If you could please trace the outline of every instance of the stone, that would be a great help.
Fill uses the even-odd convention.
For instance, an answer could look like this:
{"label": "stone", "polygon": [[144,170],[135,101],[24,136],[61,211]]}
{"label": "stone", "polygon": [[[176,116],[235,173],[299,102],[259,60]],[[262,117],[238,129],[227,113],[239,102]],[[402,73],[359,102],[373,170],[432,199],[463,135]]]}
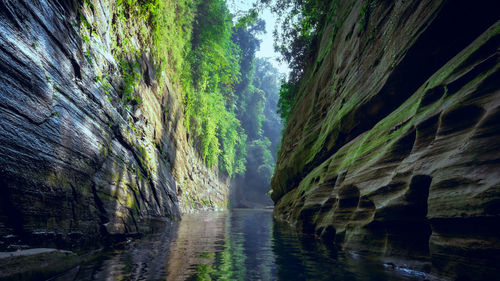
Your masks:
{"label": "stone", "polygon": [[[92,7],[82,2],[49,0],[31,1],[2,1],[0,8],[0,194],[0,251],[20,245],[69,249],[78,248],[94,248],[156,230],[166,221],[179,219],[181,213],[199,208],[216,209],[227,205],[229,181],[213,169],[207,168],[187,138],[180,93],[168,82],[158,83],[151,51],[151,39],[139,41],[138,21],[119,22],[112,29],[113,6],[106,1],[95,0]],[[127,29],[135,47],[143,52],[141,57],[120,59],[137,59],[142,76],[135,90],[143,102],[126,105],[122,104],[122,83],[119,61],[115,58],[112,46],[124,38],[117,28]],[[84,38],[80,32],[82,18],[96,29],[90,38]],[[193,203],[210,202],[201,207]],[[196,197],[186,197],[191,193]]]}
{"label": "stone", "polygon": [[80,261],[80,257],[73,253],[73,252],[47,248],[32,248],[34,249],[23,250],[19,250],[15,252],[0,252],[0,280],[44,280],[50,278],[59,273],[64,272],[78,265]]}
{"label": "stone", "polygon": [[500,75],[500,23],[498,15],[498,4],[493,1],[479,1],[473,4],[464,1],[375,1],[365,28],[360,27],[359,11],[364,1],[339,1],[336,7],[336,20],[319,27],[324,35],[316,41],[319,47],[301,81],[298,97],[285,130],[272,183],[275,217],[343,249],[381,256],[394,262],[413,259],[429,265],[423,267],[430,273],[447,278],[459,280],[494,280],[500,273],[500,149],[499,145]]}

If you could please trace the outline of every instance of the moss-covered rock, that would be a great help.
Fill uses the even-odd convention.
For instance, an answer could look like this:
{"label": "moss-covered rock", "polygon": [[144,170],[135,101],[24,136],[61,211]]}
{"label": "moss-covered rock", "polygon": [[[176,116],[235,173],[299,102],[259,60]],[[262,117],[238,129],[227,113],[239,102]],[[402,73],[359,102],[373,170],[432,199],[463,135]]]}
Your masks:
{"label": "moss-covered rock", "polygon": [[[0,250],[19,244],[34,247],[81,248],[93,247],[155,229],[156,222],[179,218],[180,214],[195,209],[216,209],[225,207],[228,196],[228,182],[213,169],[207,168],[187,139],[181,94],[169,81],[173,68],[165,72],[164,58],[158,55],[168,53],[167,49],[159,51],[149,4],[138,1],[135,8],[127,6],[130,1],[103,1],[99,0],[71,1],[44,0],[40,1],[0,2],[0,48],[0,128]],[[192,199],[194,204],[184,204],[186,194],[197,194]]]}
{"label": "moss-covered rock", "polygon": [[[473,5],[465,1],[376,1],[367,19],[360,20],[363,1],[340,1],[337,8],[339,22],[329,24],[339,27],[333,39],[327,32],[323,34],[316,62],[304,73],[297,103],[286,127],[276,169],[272,181],[276,217],[344,248],[365,251],[392,257],[411,257],[430,262],[435,273],[456,278],[484,279],[499,273],[498,260],[490,257],[500,257],[499,228],[486,226],[500,223],[499,178],[498,130],[499,92],[498,76],[500,65],[498,55],[500,32],[496,3],[487,0]],[[327,24],[322,30],[333,30]]]}

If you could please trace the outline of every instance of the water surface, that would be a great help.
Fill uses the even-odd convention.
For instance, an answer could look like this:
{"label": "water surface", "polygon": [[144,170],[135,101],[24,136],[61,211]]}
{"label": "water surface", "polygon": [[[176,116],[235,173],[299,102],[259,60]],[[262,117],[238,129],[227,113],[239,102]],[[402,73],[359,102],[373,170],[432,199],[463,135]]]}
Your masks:
{"label": "water surface", "polygon": [[213,212],[185,215],[181,221],[167,226],[164,232],[133,241],[116,250],[106,252],[100,257],[75,269],[55,280],[335,280],[339,281],[348,280],[425,280],[424,276],[416,272],[394,269],[385,266],[379,262],[348,253],[338,252],[329,249],[314,239],[299,237],[294,230],[287,226],[273,221],[271,210],[236,209],[229,212]]}

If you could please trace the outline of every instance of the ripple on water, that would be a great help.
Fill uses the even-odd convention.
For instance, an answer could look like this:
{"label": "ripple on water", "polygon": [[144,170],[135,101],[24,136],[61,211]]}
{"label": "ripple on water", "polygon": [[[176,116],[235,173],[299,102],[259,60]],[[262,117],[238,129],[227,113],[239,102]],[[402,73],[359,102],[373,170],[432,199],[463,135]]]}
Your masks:
{"label": "ripple on water", "polygon": [[94,261],[82,265],[78,268],[55,280],[269,280],[334,280],[338,281],[349,280],[369,281],[386,280],[424,280],[427,275],[402,268],[387,267],[378,262],[356,255],[331,251],[316,240],[305,237],[299,237],[292,228],[272,221],[272,210],[253,210],[237,209],[230,212],[210,212],[185,215],[181,221],[167,226],[164,232],[142,238],[127,244],[123,248],[107,252]]}

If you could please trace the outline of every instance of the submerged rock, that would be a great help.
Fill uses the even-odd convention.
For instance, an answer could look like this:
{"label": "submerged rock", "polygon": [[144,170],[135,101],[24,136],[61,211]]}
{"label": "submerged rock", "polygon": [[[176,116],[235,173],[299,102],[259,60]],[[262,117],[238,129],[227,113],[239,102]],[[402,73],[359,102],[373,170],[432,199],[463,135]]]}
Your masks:
{"label": "submerged rock", "polygon": [[500,274],[500,113],[500,56],[500,25],[497,2],[493,1],[470,2],[466,1],[378,1],[371,6],[365,27],[361,27],[360,10],[364,1],[339,1],[336,7],[336,21],[323,25],[316,55],[302,78],[297,104],[292,111],[285,131],[272,184],[276,218],[293,224],[305,232],[313,234],[341,247],[388,257],[401,257],[427,261],[432,265],[427,270],[442,276],[467,280],[491,280]]}
{"label": "submerged rock", "polygon": [[74,267],[80,262],[80,257],[73,253],[73,252],[47,248],[36,248],[34,249],[22,250],[14,252],[0,252],[0,280],[44,280]]}

